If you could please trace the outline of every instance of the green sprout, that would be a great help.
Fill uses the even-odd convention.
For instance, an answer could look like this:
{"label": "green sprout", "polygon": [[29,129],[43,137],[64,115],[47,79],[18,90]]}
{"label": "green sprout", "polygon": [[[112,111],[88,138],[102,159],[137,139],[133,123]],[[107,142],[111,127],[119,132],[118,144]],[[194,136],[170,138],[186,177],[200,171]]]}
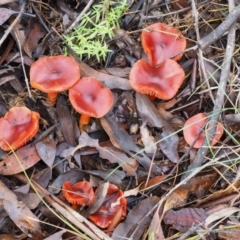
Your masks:
{"label": "green sprout", "polygon": [[117,3],[114,3],[113,7],[109,1],[110,0],[104,0],[94,5],[83,17],[78,27],[73,30],[69,35],[64,36],[66,42],[81,59],[84,55],[88,58],[92,57],[96,57],[97,61],[99,62],[106,59],[107,55],[110,51],[106,42],[106,38],[110,39],[114,37],[114,29],[119,27],[119,19],[124,12],[127,6],[126,0],[121,1]]}

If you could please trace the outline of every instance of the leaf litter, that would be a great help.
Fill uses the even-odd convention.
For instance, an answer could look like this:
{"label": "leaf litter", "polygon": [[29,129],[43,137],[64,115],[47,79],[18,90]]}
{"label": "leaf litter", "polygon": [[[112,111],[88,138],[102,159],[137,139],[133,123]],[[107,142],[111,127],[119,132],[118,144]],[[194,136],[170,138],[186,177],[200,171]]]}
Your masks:
{"label": "leaf litter", "polygon": [[[76,26],[81,20],[81,13],[89,14],[91,26],[91,16],[99,16],[92,10],[102,4],[105,12],[102,16],[105,22],[109,20],[107,11],[117,9],[119,3],[111,3],[107,0],[102,1],[58,1],[34,2],[5,0],[0,3],[0,94],[1,118],[12,107],[25,106],[41,115],[39,133],[33,140],[17,150],[8,152],[0,151],[1,195],[2,210],[1,215],[0,238],[7,239],[95,239],[163,239],[167,238],[176,239],[238,239],[239,233],[239,140],[239,47],[237,43],[239,27],[239,4],[234,0],[222,1],[220,6],[216,1],[167,1],[163,4],[160,0],[147,2],[140,0],[131,3],[126,0],[126,8],[119,21],[119,25],[113,30],[115,37],[106,35],[106,42],[110,50],[104,59],[82,54],[82,59],[64,43],[63,36],[71,36],[72,23]],[[100,119],[93,119],[81,130],[78,126],[79,114],[75,112],[69,101],[67,91],[60,93],[56,105],[48,106],[45,102],[45,94],[28,86],[30,66],[41,56],[64,55],[70,55],[78,63],[82,77],[92,77],[97,79],[114,93],[114,103],[109,113]],[[172,99],[166,100],[157,99],[135,92],[129,82],[129,75],[136,61],[143,59],[148,63],[153,61],[149,58],[149,52],[143,51],[141,32],[154,31],[149,25],[159,22],[177,28],[187,40],[188,46],[178,63],[185,73],[185,78],[178,92]],[[209,138],[216,133],[215,123],[220,122],[224,128],[224,134],[214,147],[206,140],[199,150],[186,143],[182,132],[184,124],[191,116],[205,112],[209,122],[202,129]],[[74,184],[80,181],[89,181],[97,197],[92,206],[78,206],[77,211],[71,208],[62,194],[61,187],[67,180]],[[88,218],[90,214],[104,209],[104,214],[115,207],[119,207],[122,198],[127,198],[127,211],[123,218],[121,207],[108,228],[102,229],[94,225]],[[113,183],[124,195],[109,206],[105,202],[108,186]]]}

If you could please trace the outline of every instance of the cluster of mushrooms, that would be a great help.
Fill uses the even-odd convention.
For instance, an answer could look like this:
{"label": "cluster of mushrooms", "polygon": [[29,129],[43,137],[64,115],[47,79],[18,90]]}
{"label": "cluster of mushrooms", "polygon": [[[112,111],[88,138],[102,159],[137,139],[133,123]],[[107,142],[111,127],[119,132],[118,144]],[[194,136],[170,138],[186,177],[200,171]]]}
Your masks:
{"label": "cluster of mushrooms", "polygon": [[[143,31],[141,35],[141,39],[143,48],[148,57],[149,63],[143,59],[136,62],[132,68],[129,76],[130,84],[135,91],[164,100],[168,100],[174,97],[184,81],[185,75],[184,70],[176,61],[180,60],[186,47],[186,40],[178,29],[162,23],[155,23]],[[58,92],[69,90],[69,99],[74,109],[81,114],[80,121],[80,129],[84,124],[88,124],[90,117],[100,118],[106,114],[111,108],[114,102],[114,98],[111,90],[105,87],[96,79],[89,77],[81,77],[80,69],[78,63],[70,57],[60,55],[60,56],[43,57],[34,62],[30,70],[30,83],[32,87],[47,93],[47,101],[50,105],[54,105],[56,101]],[[4,117],[0,118],[0,148],[6,151],[14,150],[22,146],[36,135],[39,129],[39,121],[40,117],[39,113],[32,111],[25,107],[14,107],[9,110]],[[104,202],[97,212],[89,216],[89,219],[102,228],[112,227],[111,224],[115,216],[120,216],[119,221],[123,220],[126,215],[126,199],[121,191],[114,184],[109,184],[109,188]],[[83,205],[88,206],[93,203],[95,196],[94,190],[86,180],[72,185],[69,181],[63,184],[63,193],[66,199],[76,207],[76,205]],[[203,113],[199,113],[186,121],[183,132],[186,142],[196,148],[200,148],[205,137],[204,132],[199,132],[207,122],[207,116]],[[210,142],[212,146],[217,143],[223,134],[223,126],[218,122],[217,129],[217,133]],[[116,202],[120,197],[120,203],[112,207],[112,203]]]}

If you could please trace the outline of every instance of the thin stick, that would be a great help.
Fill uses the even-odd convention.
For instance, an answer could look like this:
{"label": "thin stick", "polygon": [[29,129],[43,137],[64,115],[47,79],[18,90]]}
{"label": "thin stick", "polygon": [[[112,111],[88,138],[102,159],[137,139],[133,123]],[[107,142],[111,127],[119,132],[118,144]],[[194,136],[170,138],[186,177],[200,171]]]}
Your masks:
{"label": "thin stick", "polygon": [[19,13],[15,19],[9,27],[5,32],[1,39],[0,40],[0,48],[1,46],[8,36],[13,29],[16,24],[17,24],[20,19],[22,15],[26,5],[26,1],[23,1],[21,8]]}
{"label": "thin stick", "polygon": [[80,21],[85,13],[88,11],[92,4],[93,4],[94,0],[90,0],[88,3],[79,15],[71,25],[64,33],[65,34],[69,33]]}
{"label": "thin stick", "polygon": [[[208,144],[207,138],[209,140],[209,136],[213,136],[215,134],[216,128],[216,124],[218,120],[224,100],[225,92],[226,87],[230,71],[231,63],[231,59],[234,51],[235,43],[235,34],[236,36],[235,22],[231,28],[230,28],[228,36],[227,43],[224,60],[223,62],[221,75],[218,87],[218,89],[217,93],[213,110],[213,114],[209,122],[209,130],[207,133],[208,137],[206,136],[203,146]],[[183,179],[185,179],[191,174],[192,170],[193,170],[200,167],[204,161],[207,154],[209,148],[205,148],[203,147],[198,150],[198,151],[197,155],[193,163],[188,167],[188,171],[184,174]],[[234,4],[234,0],[229,0],[229,10],[231,13],[233,8]]]}

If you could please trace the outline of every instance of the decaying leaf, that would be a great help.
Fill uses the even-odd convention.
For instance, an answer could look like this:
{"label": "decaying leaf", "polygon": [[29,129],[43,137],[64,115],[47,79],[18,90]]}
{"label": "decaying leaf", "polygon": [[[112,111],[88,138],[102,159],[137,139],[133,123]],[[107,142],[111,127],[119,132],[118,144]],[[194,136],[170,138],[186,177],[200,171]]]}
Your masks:
{"label": "decaying leaf", "polygon": [[193,178],[187,183],[188,184],[183,185],[178,188],[170,195],[166,201],[165,205],[165,209],[166,211],[172,208],[178,207],[179,206],[183,206],[186,202],[187,198],[190,193],[195,194],[198,198],[202,197],[207,190],[211,187],[215,180],[216,180],[217,176],[216,174],[210,174],[202,176]]}
{"label": "decaying leaf", "polygon": [[0,174],[5,175],[11,175],[19,173],[23,171],[24,170],[26,170],[36,164],[41,158],[38,153],[35,146],[30,144],[28,144],[5,158],[4,159],[4,160],[0,162]]}
{"label": "decaying leaf", "polygon": [[56,152],[56,143],[51,136],[50,134],[49,136],[45,138],[41,141],[37,142],[35,146],[38,153],[42,160],[43,160],[51,169],[55,158]]}
{"label": "decaying leaf", "polygon": [[142,234],[146,231],[149,226],[150,223],[153,216],[153,212],[151,212],[152,208],[158,203],[159,199],[159,198],[155,196],[153,197],[148,197],[147,199],[143,200],[132,209],[128,214],[126,220],[122,223],[120,223],[114,231],[112,235],[112,240],[132,239],[136,240],[141,239]]}
{"label": "decaying leaf", "polygon": [[150,179],[149,180],[149,181],[141,183],[140,186],[140,190],[148,189],[158,184],[159,184],[166,179],[167,176],[165,175],[163,176],[156,176]]}
{"label": "decaying leaf", "polygon": [[35,22],[31,22],[30,27],[30,31],[24,43],[24,50],[27,55],[31,58],[33,53],[39,44],[41,39],[45,36],[46,32],[45,30],[39,23]]}
{"label": "decaying leaf", "polygon": [[[100,119],[102,126],[109,136],[110,139],[113,145],[118,148],[121,149],[125,152],[131,156],[135,156],[134,157],[138,162],[140,164],[148,171],[150,167],[151,163],[151,161],[143,152],[140,148],[138,148],[126,131],[115,121],[110,117],[104,116],[106,117],[104,117]],[[151,167],[152,167],[152,171],[156,173],[160,173],[161,171],[157,165],[153,163]]]}
{"label": "decaying leaf", "polygon": [[166,212],[163,218],[164,223],[172,225],[173,228],[178,230],[182,232],[185,232],[189,230],[194,224],[197,225],[202,223],[203,225],[208,215],[203,209],[199,208],[183,208],[177,211],[172,210],[172,209]]}
{"label": "decaying leaf", "polygon": [[16,225],[17,226],[25,233],[30,230],[34,232],[41,232],[41,226],[40,226],[38,218],[29,210],[23,202],[19,201],[18,200],[17,196],[10,190],[0,181],[0,193],[2,204],[3,202],[3,207],[8,214],[8,215]]}
{"label": "decaying leaf", "polygon": [[5,8],[0,8],[0,26],[6,21],[8,20],[10,16],[17,13],[18,12]]}
{"label": "decaying leaf", "polygon": [[153,127],[159,129],[159,134],[160,140],[158,143],[158,145],[163,152],[169,159],[171,161],[175,163],[179,162],[179,158],[177,149],[179,140],[178,136],[175,132],[174,134],[174,130],[172,127],[161,115],[158,111],[157,109],[147,96],[144,95],[139,93],[136,93],[136,103],[138,112],[144,122],[145,120],[146,122],[149,127]]}
{"label": "decaying leaf", "polygon": [[220,225],[219,228],[218,235],[221,239],[232,240],[238,240],[240,235],[240,227],[238,226],[234,226],[232,227]]}

